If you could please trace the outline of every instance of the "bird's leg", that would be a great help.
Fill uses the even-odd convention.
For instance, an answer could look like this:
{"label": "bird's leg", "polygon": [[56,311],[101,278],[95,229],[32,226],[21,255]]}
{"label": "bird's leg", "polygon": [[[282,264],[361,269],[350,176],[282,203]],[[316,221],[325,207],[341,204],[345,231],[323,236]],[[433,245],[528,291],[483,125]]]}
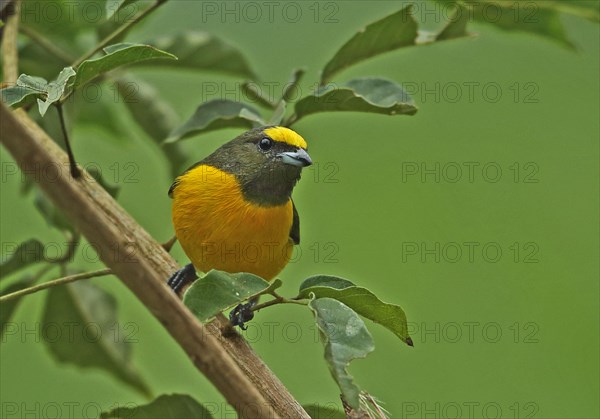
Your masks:
{"label": "bird's leg", "polygon": [[236,308],[231,311],[229,317],[230,321],[233,326],[239,326],[242,330],[246,330],[247,328],[245,325],[245,323],[253,319],[254,315],[252,309],[258,302],[259,297],[255,297],[250,299],[248,303],[243,304],[239,304]]}
{"label": "bird's leg", "polygon": [[174,273],[169,279],[167,284],[178,294],[182,290],[184,286],[194,281],[198,278],[195,270],[194,266],[190,263]]}

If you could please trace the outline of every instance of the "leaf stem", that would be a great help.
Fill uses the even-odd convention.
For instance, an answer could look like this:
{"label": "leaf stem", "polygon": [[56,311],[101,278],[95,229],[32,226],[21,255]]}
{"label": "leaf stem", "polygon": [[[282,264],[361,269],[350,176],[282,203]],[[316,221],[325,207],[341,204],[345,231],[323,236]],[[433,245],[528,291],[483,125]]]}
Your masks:
{"label": "leaf stem", "polygon": [[109,44],[115,39],[127,31],[159,7],[169,0],[155,0],[157,1],[130,21],[124,24],[107,36],[92,49],[78,59],[73,63],[72,67],[76,68],[84,61],[90,58]]}
{"label": "leaf stem", "polygon": [[81,177],[81,172],[77,166],[72,150],[67,130],[63,111],[63,107],[62,103],[58,102],[56,106],[58,112],[59,118],[64,140],[67,153],[69,161],[71,176],[76,179]]}
{"label": "leaf stem", "polygon": [[292,304],[307,305],[309,300],[302,300],[290,299],[283,297],[274,291],[269,293],[275,298],[264,303],[256,305],[257,306],[252,307],[251,311],[258,311],[264,308],[275,305],[280,304]]}
{"label": "leaf stem", "polygon": [[58,286],[81,280],[108,275],[112,273],[111,269],[107,268],[100,270],[72,275],[64,277],[20,290],[6,295],[0,296],[0,304],[10,300],[21,297],[25,295],[32,294],[51,287]]}

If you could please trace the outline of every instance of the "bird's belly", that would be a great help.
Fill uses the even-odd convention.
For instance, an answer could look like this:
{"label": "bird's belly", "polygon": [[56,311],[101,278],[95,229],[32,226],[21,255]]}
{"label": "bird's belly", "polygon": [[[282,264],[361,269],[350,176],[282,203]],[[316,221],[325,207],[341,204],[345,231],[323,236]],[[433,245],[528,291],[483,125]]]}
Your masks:
{"label": "bird's belly", "polygon": [[293,212],[291,200],[282,206],[270,207],[261,207],[246,201],[243,196],[235,177],[217,169],[210,168],[201,175],[192,171],[190,176],[181,178],[174,195],[172,216],[176,234],[185,252],[197,270],[207,272],[211,269],[217,269],[229,272],[250,272],[268,280],[272,279],[283,269],[290,259],[293,245],[289,236],[293,218]]}

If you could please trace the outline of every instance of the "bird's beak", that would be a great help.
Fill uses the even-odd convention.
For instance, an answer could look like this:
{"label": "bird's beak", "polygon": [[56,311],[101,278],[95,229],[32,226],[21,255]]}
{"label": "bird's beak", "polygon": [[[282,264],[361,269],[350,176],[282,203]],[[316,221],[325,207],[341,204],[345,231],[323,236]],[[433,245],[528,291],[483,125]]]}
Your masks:
{"label": "bird's beak", "polygon": [[300,148],[294,152],[284,152],[277,155],[280,157],[284,163],[299,167],[304,167],[309,166],[313,163],[308,153],[304,149]]}

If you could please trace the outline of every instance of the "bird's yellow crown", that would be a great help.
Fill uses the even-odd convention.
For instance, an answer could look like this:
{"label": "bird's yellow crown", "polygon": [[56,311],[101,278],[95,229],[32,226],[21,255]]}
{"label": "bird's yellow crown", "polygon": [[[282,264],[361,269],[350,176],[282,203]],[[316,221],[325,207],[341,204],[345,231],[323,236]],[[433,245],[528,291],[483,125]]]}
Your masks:
{"label": "bird's yellow crown", "polygon": [[276,126],[276,127],[267,128],[263,132],[275,141],[281,142],[296,147],[307,149],[307,144],[305,140],[298,134],[294,131],[290,129],[284,127]]}

